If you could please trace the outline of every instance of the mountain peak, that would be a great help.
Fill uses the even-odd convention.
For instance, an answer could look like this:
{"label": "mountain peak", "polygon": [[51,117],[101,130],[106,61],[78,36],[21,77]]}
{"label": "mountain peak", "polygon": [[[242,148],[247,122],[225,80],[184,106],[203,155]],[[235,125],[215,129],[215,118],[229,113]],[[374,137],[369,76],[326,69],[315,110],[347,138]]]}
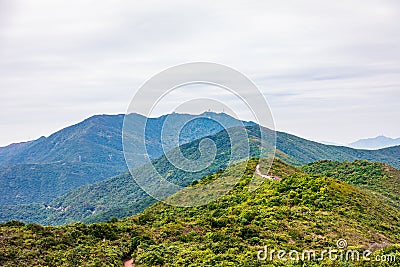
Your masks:
{"label": "mountain peak", "polygon": [[397,139],[384,136],[385,135],[380,135],[378,136],[373,138],[369,138],[361,139],[355,142],[349,144],[350,147],[360,149],[367,149],[374,150],[379,149],[400,145],[400,138],[397,138]]}

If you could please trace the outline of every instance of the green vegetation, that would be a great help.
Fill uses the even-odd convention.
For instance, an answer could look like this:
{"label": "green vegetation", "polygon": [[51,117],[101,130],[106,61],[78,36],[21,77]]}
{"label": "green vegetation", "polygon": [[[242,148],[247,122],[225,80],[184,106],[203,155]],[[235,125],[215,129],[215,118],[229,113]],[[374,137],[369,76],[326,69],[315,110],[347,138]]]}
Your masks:
{"label": "green vegetation", "polygon": [[[81,186],[92,184],[128,171],[122,150],[122,128],[124,115],[98,115],[89,118],[75,125],[70,126],[55,133],[46,138],[42,137],[34,141],[11,145],[0,149],[0,192],[3,196],[0,200],[0,208],[7,217],[0,217],[0,222],[14,217],[12,213],[5,213],[6,210],[19,210],[18,204],[24,204],[22,209],[27,209],[26,203],[34,206],[48,204],[53,199]],[[169,134],[161,141],[161,130],[167,117],[174,122],[174,127],[188,120],[192,120],[182,130],[179,137],[179,144],[184,144],[205,136],[215,134],[223,130],[222,126],[213,120],[222,121],[227,127],[243,125],[253,125],[254,123],[240,121],[225,114],[209,113],[206,118],[187,114],[175,114],[149,119],[146,127],[146,142],[148,146],[148,154],[151,159],[156,159],[164,154],[161,143],[167,151],[175,147],[174,129],[166,129]],[[141,140],[143,128],[137,127],[132,133],[132,140]],[[142,165],[146,160],[144,156],[140,155],[134,158],[132,168]],[[131,114],[134,122],[145,123],[146,117],[137,114]]]}
{"label": "green vegetation", "polygon": [[[28,198],[21,202],[0,206],[0,221],[19,220],[29,223],[35,223],[57,225],[79,221],[87,223],[106,221],[113,217],[120,218],[126,217],[140,212],[156,201],[149,197],[136,183],[128,173],[103,180],[96,183],[92,180],[77,180],[91,183],[91,184],[74,189],[73,176],[69,179],[64,176],[63,181],[51,180],[56,175],[48,175],[36,180],[33,184],[36,188],[35,194],[24,193]],[[389,148],[377,151],[357,150],[349,148],[323,145],[283,133],[277,133],[277,157],[289,164],[298,165],[321,159],[329,159],[342,161],[347,160],[353,161],[358,158],[370,158],[396,163],[397,148]],[[170,181],[183,186],[226,167],[231,153],[231,147],[226,130],[182,145],[178,149],[186,156],[193,159],[199,156],[198,148],[200,141],[206,138],[212,139],[217,148],[217,154],[213,164],[200,172],[191,173],[179,170],[169,162],[165,156],[155,159],[152,163],[158,171],[168,177]],[[251,151],[251,156],[259,156],[260,138],[260,132],[258,126],[247,126],[246,130],[249,136]],[[201,129],[211,125],[205,120],[195,120],[196,124],[186,128],[184,136],[194,134],[193,129]],[[150,168],[146,164],[134,170],[134,177],[148,177]],[[29,184],[22,173],[18,173],[18,177],[22,177],[19,188]],[[10,194],[17,195],[16,191],[4,188],[5,195]],[[399,202],[393,197],[385,194],[394,205]],[[89,172],[95,178],[95,173],[100,171],[96,167]],[[232,132],[243,130],[241,127],[231,128]],[[264,134],[269,135],[273,134],[267,129],[263,128]],[[105,172],[113,170],[104,164]],[[48,194],[41,194],[40,190],[47,189]],[[370,188],[376,193],[383,194],[375,188]],[[68,183],[73,186],[57,186],[57,184],[64,185]],[[34,199],[34,203],[28,202],[29,198]],[[162,123],[158,122],[156,127],[161,127]],[[57,197],[62,191],[66,194]],[[199,136],[202,129],[194,135]],[[324,171],[318,169],[318,173]]]}
{"label": "green vegetation", "polygon": [[42,137],[37,140],[21,144],[16,144],[0,149],[0,192],[2,196],[0,200],[0,214],[4,214],[5,218],[1,216],[0,221],[12,217],[12,213],[6,213],[7,210],[19,210],[17,205],[22,204],[21,208],[27,210],[26,204],[41,205],[47,203],[53,199],[81,186],[97,182],[127,171],[123,158],[120,131],[122,124],[123,115],[108,116],[104,115],[92,117],[80,123],[61,130],[46,138]]}
{"label": "green vegetation", "polygon": [[[69,192],[63,196],[56,199],[47,204],[37,204],[0,207],[0,218],[4,221],[14,219],[44,224],[62,224],[79,221],[89,223],[108,220],[113,217],[122,218],[142,211],[147,207],[156,201],[146,194],[137,184],[130,174],[126,173],[95,184],[85,186]],[[227,131],[222,131],[217,134],[207,138],[212,139],[218,148],[216,153],[216,157],[210,166],[198,172],[188,172],[178,169],[170,162],[165,155],[153,161],[152,164],[158,172],[175,184],[186,186],[192,182],[226,167],[230,158],[231,152],[228,135]],[[187,144],[182,145],[179,149],[187,158],[196,158],[199,154],[198,148],[202,138]],[[152,175],[150,164],[145,164],[133,171],[134,177],[148,177]],[[251,154],[256,157],[259,153],[258,146],[254,145]],[[257,139],[253,143],[257,144]],[[171,153],[176,152],[173,149]]]}
{"label": "green vegetation", "polygon": [[[63,224],[77,221],[90,222],[105,221],[113,217],[122,218],[139,212],[155,202],[138,187],[129,174],[120,174],[127,170],[122,151],[121,134],[123,115],[98,115],[57,132],[47,138],[41,138],[31,142],[16,144],[0,149],[0,195],[0,222],[16,219],[29,223],[54,224]],[[192,182],[226,167],[231,148],[226,133],[218,123],[212,120],[222,121],[225,126],[241,125],[241,122],[225,114],[205,113],[206,118],[197,118],[193,115],[185,114],[175,114],[149,119],[146,131],[149,155],[158,171],[166,175],[170,181],[185,186]],[[294,165],[300,165],[323,159],[342,161],[350,161],[361,159],[383,162],[400,168],[400,146],[375,151],[359,150],[343,147],[329,146],[310,141],[285,133],[277,132],[277,147],[276,156],[287,163]],[[173,128],[188,120],[192,120],[181,130],[179,137],[180,149],[184,155],[194,158],[198,156],[199,141],[206,136],[214,141],[218,149],[216,161],[208,168],[198,173],[188,173],[177,171],[163,156],[162,144],[168,149],[173,149],[176,135]],[[248,133],[253,156],[260,156],[255,152],[261,144],[259,128],[250,122],[243,122]],[[144,161],[144,157],[139,155],[134,161],[138,167],[137,172],[139,176],[146,176],[148,171],[146,166],[139,167]],[[173,122],[164,132],[171,133],[163,137],[162,143],[160,133],[164,123],[167,118]],[[370,188],[375,192],[384,195],[394,205],[399,202],[389,193]],[[143,122],[146,118],[137,114],[130,115],[136,117],[135,122]],[[135,137],[140,137],[140,126],[133,133]],[[273,135],[268,129],[263,128],[264,134]]]}
{"label": "green vegetation", "polygon": [[[255,192],[248,191],[248,185],[253,176],[257,160],[239,163],[247,166],[245,174],[233,190],[217,201],[199,207],[185,208],[168,206],[162,203],[157,203],[146,209],[140,214],[120,220],[112,219],[107,222],[87,225],[78,223],[61,226],[42,226],[34,224],[23,225],[19,222],[11,221],[0,226],[0,266],[22,266],[28,264],[34,266],[122,266],[125,260],[134,258],[136,266],[260,266],[269,262],[261,262],[257,260],[257,251],[266,246],[272,249],[313,249],[317,250],[329,247],[336,247],[336,241],[340,238],[345,238],[351,248],[360,250],[370,248],[372,244],[385,246],[384,250],[378,250],[373,254],[393,254],[400,258],[400,212],[380,199],[353,186],[330,177],[305,173],[278,160],[273,165],[271,173],[282,178],[281,181],[266,180]],[[219,179],[223,172],[218,172],[202,179],[192,186],[201,186],[215,179]],[[340,264],[323,261],[314,264],[329,266],[353,266],[352,262]],[[302,262],[275,262],[270,265],[304,266]],[[378,263],[360,262],[358,266],[382,266]],[[234,173],[238,168],[233,166],[227,171]]]}
{"label": "green vegetation", "polygon": [[22,164],[16,165],[0,170],[0,196],[0,206],[9,205],[43,202],[48,202],[55,198],[81,186],[88,184],[95,183],[115,175],[117,173],[121,172],[121,168],[112,164],[104,164],[77,162],[57,162],[55,163],[31,164]]}
{"label": "green vegetation", "polygon": [[[8,167],[19,164],[45,163],[66,162],[108,163],[112,163],[116,165],[123,160],[121,140],[121,131],[123,115],[97,115],[89,118],[75,125],[70,126],[54,133],[48,137],[42,137],[36,140],[21,145],[15,144],[11,146],[0,149],[0,167]],[[18,149],[9,149],[17,146]]]}
{"label": "green vegetation", "polygon": [[308,164],[302,167],[302,170],[311,174],[317,174],[338,179],[347,183],[355,185],[373,194],[378,197],[383,199],[393,206],[400,209],[400,171],[388,165],[381,163],[374,163],[362,160],[358,160],[353,162],[340,162],[323,160]]}
{"label": "green vegetation", "polygon": [[378,150],[359,150],[341,146],[324,145],[319,143],[303,139],[296,136],[281,132],[277,132],[277,156],[287,162],[296,165],[301,165],[313,162],[319,160],[350,161],[361,159],[376,162],[380,162],[388,164],[396,168],[400,168],[400,146],[387,148]]}

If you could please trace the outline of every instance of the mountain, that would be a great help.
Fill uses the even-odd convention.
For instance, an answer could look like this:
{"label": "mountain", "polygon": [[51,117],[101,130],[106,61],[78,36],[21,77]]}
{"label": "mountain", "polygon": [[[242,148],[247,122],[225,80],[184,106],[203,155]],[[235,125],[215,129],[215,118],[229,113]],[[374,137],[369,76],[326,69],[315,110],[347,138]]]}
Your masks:
{"label": "mountain", "polygon": [[47,137],[42,137],[25,145],[14,153],[9,153],[9,155],[0,162],[0,167],[10,166],[18,164],[27,164],[59,162],[74,162],[107,163],[118,164],[124,159],[120,151],[122,150],[121,139],[121,131],[123,120],[123,115],[98,115],[89,118],[77,124],[65,128]]}
{"label": "mountain", "polygon": [[[0,207],[0,221],[15,219],[31,222],[37,222],[45,224],[62,224],[75,221],[91,222],[104,221],[114,217],[122,218],[140,212],[155,201],[140,188],[130,174],[126,173],[91,185],[77,188],[47,203],[38,203],[30,205],[11,205]],[[363,150],[357,150],[346,147],[329,146],[306,140],[289,134],[277,132],[277,147],[276,156],[285,162],[295,165],[300,165],[323,159],[327,159],[339,161],[353,161],[359,159],[387,162],[395,166],[400,166],[399,147],[389,148],[375,151]],[[205,176],[227,167],[231,149],[227,131],[222,131],[216,134],[199,139],[181,146],[177,149],[189,157],[197,157],[199,144],[204,139],[212,139],[218,149],[215,160],[211,166],[200,172],[185,172],[172,165],[167,157],[163,156],[153,161],[152,165],[161,173],[169,175],[174,183],[185,186]],[[251,156],[258,156],[257,152],[260,142],[260,130],[258,126],[249,126],[244,127],[249,137],[250,147],[252,147]],[[133,171],[136,179],[151,177],[149,165],[144,165]],[[230,129],[231,133],[242,131],[243,127],[235,127]],[[267,128],[261,128],[265,135],[272,134]],[[382,174],[381,167],[376,166],[378,175]],[[319,168],[317,172],[324,173]],[[335,177],[340,179],[341,175]]]}
{"label": "mountain", "polygon": [[127,171],[121,151],[122,147],[120,134],[123,120],[123,115],[110,116],[104,115],[98,115],[87,119],[77,124],[61,130],[47,137],[42,137],[34,141],[20,144],[16,144],[0,149],[1,160],[0,165],[0,190],[3,196],[0,201],[0,205],[25,204],[36,202],[46,202],[71,190],[83,185],[96,182]]}
{"label": "mountain", "polygon": [[[55,133],[48,137],[25,143],[11,145],[0,149],[0,155],[3,159],[0,163],[0,192],[3,196],[0,200],[0,221],[15,219],[31,222],[39,222],[47,224],[58,224],[81,220],[89,222],[105,220],[112,217],[124,217],[141,211],[155,200],[137,190],[137,184],[124,186],[127,180],[131,181],[128,175],[115,176],[127,171],[122,151],[121,137],[124,115],[97,115]],[[217,162],[210,168],[196,174],[175,173],[174,169],[162,155],[166,151],[173,149],[176,145],[174,132],[185,122],[190,121],[181,130],[177,144],[188,145],[181,149],[189,155],[195,155],[202,137],[208,137],[216,140],[215,144],[220,149],[220,156],[229,153],[229,138],[222,137],[223,127],[214,121],[221,121],[225,126],[230,127],[244,124],[252,137],[252,143],[257,147],[260,142],[258,128],[254,123],[239,121],[223,113],[207,112],[199,115],[181,114],[175,113],[148,120],[145,136],[148,147],[149,158],[153,160],[180,183],[184,178],[188,181],[193,181],[227,166],[224,160]],[[281,132],[277,132],[277,157],[292,165],[300,165],[323,159],[342,161],[352,161],[360,159],[383,162],[400,169],[400,146],[376,150],[358,150],[346,147],[324,145]],[[139,168],[147,159],[142,155],[136,155],[130,166],[137,167],[144,173],[147,167]],[[134,128],[130,133],[133,140],[142,136],[141,127]],[[161,137],[161,130],[165,120],[171,120],[166,136]],[[137,114],[130,114],[139,125],[147,119]],[[119,205],[119,199],[125,199],[124,205]]]}
{"label": "mountain", "polygon": [[325,160],[321,160],[302,166],[301,169],[308,174],[317,174],[335,178],[358,187],[366,192],[368,192],[377,197],[384,200],[390,205],[400,210],[400,170],[397,169],[385,164],[376,162],[370,162],[363,160],[357,160],[353,162],[342,162]]}
{"label": "mountain", "polygon": [[372,150],[390,147],[395,146],[399,146],[400,144],[400,138],[395,138],[397,139],[387,137],[385,136],[378,136],[374,138],[361,139],[355,142],[349,144],[350,147],[358,149],[368,149]]}
{"label": "mountain", "polygon": [[[0,148],[0,192],[4,193],[0,201],[0,205],[30,204],[35,202],[46,203],[50,200],[80,186],[94,183],[128,171],[122,150],[122,128],[124,120],[124,115],[97,115],[61,130],[47,137],[42,137],[34,141],[16,144]],[[163,148],[167,151],[175,147],[174,138],[167,135],[162,138],[160,133],[164,123],[167,119],[171,121],[168,133],[176,131],[178,127],[189,121],[181,130],[178,142],[182,144],[193,141],[201,137],[217,133],[224,128],[217,121],[228,127],[243,125],[255,125],[251,122],[243,122],[223,113],[204,113],[199,115],[181,114],[174,113],[156,118],[151,118],[147,120],[145,140],[148,145],[148,155],[150,159],[155,159],[164,154]],[[143,128],[137,127],[130,132],[133,145],[140,144]],[[131,168],[137,167],[147,161],[143,155],[138,155],[130,164]],[[129,114],[130,120],[142,125],[146,120],[144,116],[137,114]]]}
{"label": "mountain", "polygon": [[[258,126],[248,126],[248,128],[238,127],[233,127],[213,135],[198,139],[174,149],[151,163],[147,163],[133,170],[136,180],[132,179],[131,173],[116,176],[101,182],[81,187],[53,200],[48,203],[36,203],[20,205],[6,205],[0,206],[0,221],[15,219],[31,222],[39,222],[43,224],[63,224],[75,221],[93,222],[106,220],[115,217],[125,217],[139,212],[156,201],[150,197],[135,182],[141,179],[147,180],[156,174],[152,171],[151,165],[164,176],[170,177],[169,181],[185,187],[194,181],[228,166],[232,150],[240,146],[239,142],[247,142],[247,138],[239,140],[231,147],[229,137],[239,134],[246,130],[251,140],[250,157],[260,156],[259,148],[260,138],[260,132]],[[171,161],[176,151],[180,152],[188,158],[194,159],[200,156],[199,145],[205,139],[212,140],[216,145],[217,149],[215,158],[210,166],[200,171],[195,172],[187,171],[175,167]],[[270,130],[265,129],[264,135],[273,134]],[[237,160],[245,160],[245,155]]]}
{"label": "mountain", "polygon": [[27,141],[29,142],[14,143],[4,147],[0,147],[0,162],[4,162],[5,160],[9,158],[13,155],[17,154],[26,147],[30,145],[30,144],[35,141]]}
{"label": "mountain", "polygon": [[[255,191],[251,192],[247,189],[255,171],[258,160],[254,159],[231,166],[226,171],[230,173],[240,172],[241,167],[246,167],[245,174],[233,190],[218,200],[203,206],[182,208],[156,203],[137,215],[120,220],[113,219],[107,222],[87,225],[80,223],[54,227],[29,224],[13,221],[0,225],[0,265],[5,267],[14,266],[22,266],[28,262],[33,266],[123,266],[124,262],[134,262],[135,266],[280,266],[289,264],[289,266],[338,266],[343,262],[342,266],[381,266],[382,262],[349,260],[342,262],[319,258],[324,249],[337,249],[337,240],[344,240],[350,247],[336,252],[338,256],[342,252],[358,250],[361,258],[365,249],[373,251],[371,259],[384,255],[400,256],[400,211],[386,204],[384,200],[346,183],[324,175],[306,174],[301,170],[276,159],[271,169],[271,174],[280,177],[281,181],[267,180]],[[273,260],[258,261],[257,254],[266,247],[271,251],[296,250],[301,254],[303,250],[313,250],[318,252],[316,261],[279,261],[275,252]],[[222,172],[217,172],[202,179],[192,187],[200,188],[215,180],[222,178]]]}
{"label": "mountain", "polygon": [[21,164],[14,165],[0,169],[0,193],[2,197],[0,199],[0,205],[28,204],[34,202],[47,202],[85,184],[95,183],[121,172],[121,168],[112,164],[106,164],[79,162],[54,162],[56,163]]}
{"label": "mountain", "polygon": [[[95,115],[77,124],[65,128],[47,137],[42,137],[37,140],[25,143],[14,144],[4,148],[0,148],[0,167],[29,163],[72,162],[109,163],[125,167],[125,163],[122,151],[122,130],[124,119],[124,114],[117,115]],[[156,118],[151,118],[147,119],[145,141],[150,144],[149,153],[149,157],[152,159],[160,157],[163,153],[161,143],[163,141],[167,151],[177,146],[175,144],[171,146],[172,141],[168,136],[162,141],[160,134],[164,123],[167,119],[173,122],[168,124],[170,128],[174,128],[174,125],[181,125],[185,122],[190,122],[183,127],[179,138],[180,144],[186,143],[207,135],[215,134],[224,128],[214,121],[220,122],[229,127],[244,125],[255,125],[251,122],[243,122],[223,113],[216,113],[206,112],[199,115],[181,114],[175,113],[166,115]],[[133,121],[138,124],[144,124],[147,118],[139,114],[128,114],[129,121]],[[132,140],[142,135],[143,128],[137,128],[132,131],[133,136]],[[137,167],[147,160],[143,159],[137,163]],[[166,129],[171,131],[177,129]]]}
{"label": "mountain", "polygon": [[330,141],[326,141],[322,140],[317,142],[327,145],[342,146],[343,146],[343,144]]}
{"label": "mountain", "polygon": [[276,145],[277,149],[277,156],[283,159],[287,162],[297,165],[300,165],[323,159],[341,161],[353,161],[358,159],[362,159],[375,162],[380,162],[385,163],[397,168],[400,168],[400,146],[386,148],[378,150],[365,150],[349,148],[350,147],[325,145],[282,132],[277,132],[277,141]]}

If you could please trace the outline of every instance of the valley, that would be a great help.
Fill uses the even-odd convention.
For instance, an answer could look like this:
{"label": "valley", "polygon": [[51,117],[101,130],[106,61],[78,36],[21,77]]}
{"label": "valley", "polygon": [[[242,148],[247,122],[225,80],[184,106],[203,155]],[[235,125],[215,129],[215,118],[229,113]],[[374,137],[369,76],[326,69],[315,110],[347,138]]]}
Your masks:
{"label": "valley", "polygon": [[[114,217],[121,218],[140,212],[155,201],[136,184],[127,169],[122,150],[121,137],[123,115],[98,115],[85,120],[81,123],[64,129],[49,137],[23,144],[17,149],[11,150],[6,148],[0,149],[0,155],[8,155],[0,164],[0,179],[3,185],[0,189],[3,197],[0,201],[0,221],[19,220],[30,223],[53,224],[62,224],[80,221],[89,223],[103,221]],[[150,119],[148,131],[152,141],[149,151],[152,163],[162,174],[171,171],[172,181],[183,186],[226,167],[231,149],[227,135],[216,121],[221,121],[226,125],[234,127],[244,123],[251,143],[256,148],[260,139],[259,127],[250,122],[242,122],[222,113],[209,113],[197,115],[179,114],[171,114],[170,120],[176,121],[176,126],[189,119],[191,123],[184,127],[180,136],[181,149],[185,155],[195,155],[200,141],[208,138],[213,139],[219,149],[217,159],[210,167],[198,173],[187,173],[175,170],[162,153],[162,146],[172,149],[172,144],[162,142],[160,134],[162,124],[168,116]],[[400,167],[400,147],[392,147],[379,150],[358,150],[345,147],[324,145],[281,132],[276,132],[276,157],[287,163],[298,166],[320,160],[351,161],[363,159],[375,162],[383,162],[395,167]],[[144,159],[137,158],[136,178],[145,177],[147,167]],[[263,134],[272,136],[274,132],[262,127]],[[252,150],[251,156],[260,156],[257,150]],[[140,121],[146,118],[133,114]]]}
{"label": "valley", "polygon": [[[400,212],[380,198],[351,185],[334,178],[318,174],[307,174],[300,168],[291,166],[278,159],[274,162],[271,171],[271,175],[282,177],[281,181],[266,179],[262,186],[253,192],[248,192],[248,185],[254,174],[259,159],[247,161],[239,163],[246,166],[246,173],[233,190],[219,200],[204,206],[187,208],[174,207],[159,203],[154,204],[139,214],[118,220],[112,219],[106,222],[89,224],[75,223],[62,226],[42,226],[11,221],[0,226],[0,263],[4,266],[17,266],[24,262],[37,266],[85,265],[90,266],[123,266],[124,262],[131,260],[137,266],[203,266],[207,265],[222,266],[258,266],[263,263],[257,259],[257,252],[265,246],[274,249],[310,249],[321,250],[328,247],[335,247],[337,239],[344,239],[355,250],[372,249],[373,255],[381,255],[390,254],[400,257]],[[200,180],[193,186],[200,187],[220,177],[221,173],[215,173]],[[346,266],[380,266],[377,262],[353,261]],[[309,263],[320,266],[337,266],[337,262],[327,259]],[[286,266],[285,262],[274,261],[269,264]],[[372,244],[386,244],[380,249],[374,249]],[[303,266],[303,262],[292,262],[290,266]],[[230,166],[228,172],[235,172],[237,166]]]}
{"label": "valley", "polygon": [[[388,255],[400,258],[400,170],[399,146],[376,150],[359,150],[346,147],[324,145],[281,132],[275,132],[250,122],[241,122],[225,114],[208,113],[206,117],[191,115],[191,124],[184,128],[179,147],[174,147],[156,134],[166,117],[152,119],[150,162],[138,160],[137,166],[128,173],[124,164],[120,134],[122,123],[121,116],[96,116],[54,134],[47,138],[0,149],[0,178],[5,186],[1,187],[0,218],[0,266],[20,266],[27,262],[35,266],[122,266],[129,263],[133,266],[258,266],[268,264],[275,266],[305,266],[303,261],[285,262],[261,262],[256,253],[266,247],[277,250],[306,250],[311,248],[317,251],[336,246],[337,240],[345,240],[351,249],[360,252],[370,249],[375,257]],[[172,182],[185,188],[199,189],[196,199],[208,198],[206,187],[210,184],[245,170],[231,191],[220,198],[205,205],[190,207],[174,207],[158,201],[147,194],[136,182],[153,176],[153,169]],[[214,161],[206,168],[193,173],[175,167],[170,160],[178,152],[190,160],[201,157],[200,144],[204,140],[211,140],[216,148]],[[237,158],[234,165],[228,164],[232,153],[240,144],[230,144],[229,136],[245,131],[247,138],[237,141],[249,144],[249,157]],[[270,139],[276,135],[276,156],[270,169],[261,137],[266,135]],[[311,266],[338,266],[336,262],[326,258],[309,262]],[[167,197],[164,201],[190,198],[183,189]],[[373,261],[350,261],[347,266],[381,266]],[[248,190],[254,176],[263,181],[255,191]],[[223,130],[212,119],[222,119],[232,127]],[[187,114],[173,114],[175,120],[187,120]],[[163,155],[162,146],[167,146],[169,150]]]}

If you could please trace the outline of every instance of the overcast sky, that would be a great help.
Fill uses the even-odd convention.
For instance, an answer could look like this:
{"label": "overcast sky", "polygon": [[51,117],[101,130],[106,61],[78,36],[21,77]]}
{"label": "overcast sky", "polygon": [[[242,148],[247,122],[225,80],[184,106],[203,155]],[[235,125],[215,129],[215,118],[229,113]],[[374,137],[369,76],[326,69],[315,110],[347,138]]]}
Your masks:
{"label": "overcast sky", "polygon": [[134,93],[147,79],[168,67],[187,62],[200,61],[217,62],[237,69],[253,80],[267,98],[275,119],[276,129],[289,132],[309,139],[345,143],[382,134],[392,137],[400,137],[399,110],[400,84],[400,1],[370,0],[322,1],[178,1],[84,1],[0,0],[0,118],[1,126],[0,145],[34,139],[80,121],[93,114],[112,114],[125,112]]}

